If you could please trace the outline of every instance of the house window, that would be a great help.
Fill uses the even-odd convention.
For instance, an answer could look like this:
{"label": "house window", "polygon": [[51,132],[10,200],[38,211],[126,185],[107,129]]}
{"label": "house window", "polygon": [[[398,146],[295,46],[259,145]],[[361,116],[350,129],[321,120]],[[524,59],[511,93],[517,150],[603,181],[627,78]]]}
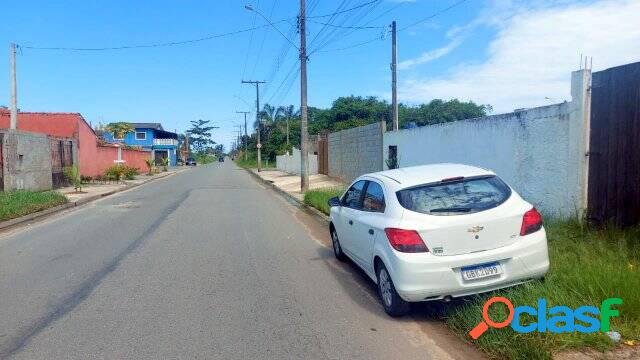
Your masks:
{"label": "house window", "polygon": [[146,140],[146,132],[136,132],[135,135],[135,139],[138,140]]}

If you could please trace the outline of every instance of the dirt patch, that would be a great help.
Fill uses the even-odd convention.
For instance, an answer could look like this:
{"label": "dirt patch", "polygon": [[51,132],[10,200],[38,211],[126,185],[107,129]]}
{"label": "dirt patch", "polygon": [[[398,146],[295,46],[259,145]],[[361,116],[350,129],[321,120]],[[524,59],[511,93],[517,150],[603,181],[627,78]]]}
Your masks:
{"label": "dirt patch", "polygon": [[559,353],[554,355],[554,359],[559,360],[632,360],[640,359],[640,346],[636,345],[636,346],[621,345],[614,349],[603,353],[591,349],[580,351],[570,351]]}

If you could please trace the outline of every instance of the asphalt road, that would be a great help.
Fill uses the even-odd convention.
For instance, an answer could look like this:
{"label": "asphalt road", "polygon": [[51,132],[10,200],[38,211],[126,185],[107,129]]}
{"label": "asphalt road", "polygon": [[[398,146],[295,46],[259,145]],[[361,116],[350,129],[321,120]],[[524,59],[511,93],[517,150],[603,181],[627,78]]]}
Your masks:
{"label": "asphalt road", "polygon": [[209,359],[292,359],[313,358],[344,359],[389,359],[472,358],[479,355],[451,335],[429,307],[417,307],[412,316],[398,320],[387,317],[378,302],[373,286],[354,265],[339,263],[333,257],[324,225],[262,185],[231,162],[203,166],[100,200],[76,210],[50,218],[37,224],[0,235],[0,358],[31,359],[156,359],[160,358]]}

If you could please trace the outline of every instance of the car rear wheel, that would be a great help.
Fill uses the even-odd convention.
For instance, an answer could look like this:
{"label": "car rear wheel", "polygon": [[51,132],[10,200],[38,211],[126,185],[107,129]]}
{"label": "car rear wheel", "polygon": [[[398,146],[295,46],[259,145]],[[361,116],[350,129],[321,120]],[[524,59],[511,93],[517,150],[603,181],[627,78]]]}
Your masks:
{"label": "car rear wheel", "polygon": [[379,295],[386,313],[393,317],[397,317],[405,315],[410,310],[410,304],[399,296],[396,290],[392,280],[384,264],[380,263],[377,270],[378,290]]}
{"label": "car rear wheel", "polygon": [[335,229],[331,227],[331,231],[330,231],[332,242],[334,254],[337,259],[341,261],[345,261],[346,257],[343,252],[341,247],[337,233]]}

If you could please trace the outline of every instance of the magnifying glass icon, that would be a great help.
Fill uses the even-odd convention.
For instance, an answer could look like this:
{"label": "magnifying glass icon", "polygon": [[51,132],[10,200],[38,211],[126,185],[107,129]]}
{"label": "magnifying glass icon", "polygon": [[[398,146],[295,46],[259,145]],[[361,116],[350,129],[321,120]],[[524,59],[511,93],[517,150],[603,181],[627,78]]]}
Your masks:
{"label": "magnifying glass icon", "polygon": [[[514,308],[512,303],[507,298],[503,297],[493,297],[484,304],[483,309],[482,315],[484,321],[482,321],[468,333],[474,340],[480,337],[490,327],[497,328],[501,328],[505,327],[509,325],[513,319],[514,315]],[[504,303],[508,307],[509,313],[506,320],[501,322],[495,322],[491,320],[488,314],[488,309],[492,304],[497,302]]]}

